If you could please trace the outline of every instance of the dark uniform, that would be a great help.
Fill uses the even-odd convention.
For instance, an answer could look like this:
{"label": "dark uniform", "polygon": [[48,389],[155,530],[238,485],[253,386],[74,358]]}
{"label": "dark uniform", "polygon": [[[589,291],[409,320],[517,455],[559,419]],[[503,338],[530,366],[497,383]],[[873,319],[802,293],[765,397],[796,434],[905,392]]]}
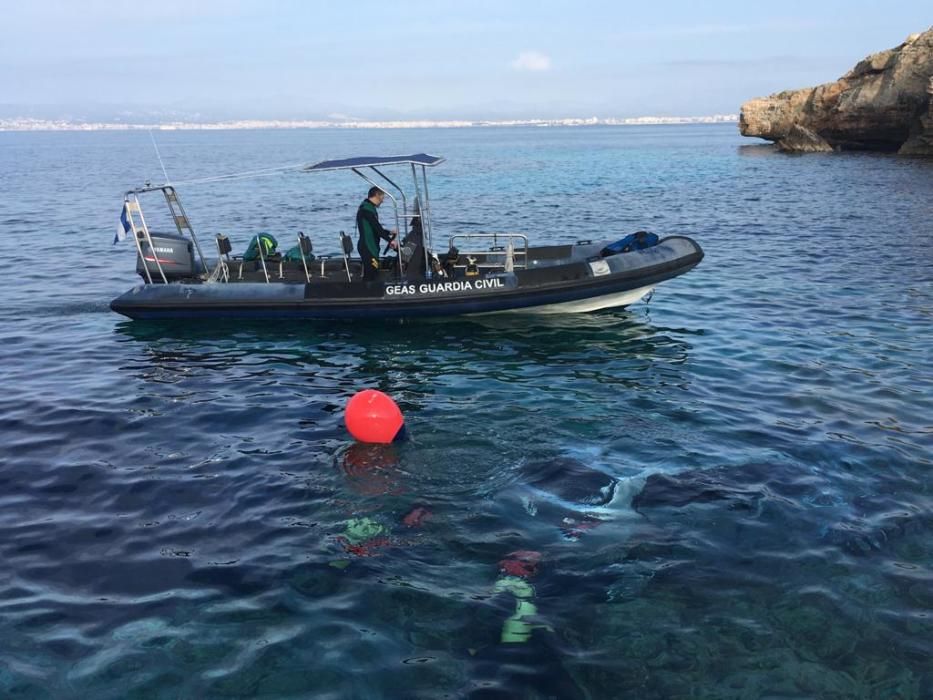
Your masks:
{"label": "dark uniform", "polygon": [[390,241],[395,236],[381,225],[378,218],[377,207],[367,198],[361,204],[358,210],[356,220],[359,237],[357,249],[362,260],[363,270],[363,279],[367,281],[376,279],[378,275],[380,257],[379,252],[379,239]]}

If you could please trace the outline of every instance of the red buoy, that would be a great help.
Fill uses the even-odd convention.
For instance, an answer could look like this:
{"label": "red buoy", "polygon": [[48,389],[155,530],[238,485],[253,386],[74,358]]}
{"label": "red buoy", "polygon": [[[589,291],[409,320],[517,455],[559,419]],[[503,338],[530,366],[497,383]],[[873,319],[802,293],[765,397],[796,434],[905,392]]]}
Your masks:
{"label": "red buoy", "polygon": [[376,390],[369,389],[356,393],[347,403],[345,413],[345,425],[352,436],[360,442],[387,444],[403,437],[404,419],[400,410],[394,401],[388,395]]}

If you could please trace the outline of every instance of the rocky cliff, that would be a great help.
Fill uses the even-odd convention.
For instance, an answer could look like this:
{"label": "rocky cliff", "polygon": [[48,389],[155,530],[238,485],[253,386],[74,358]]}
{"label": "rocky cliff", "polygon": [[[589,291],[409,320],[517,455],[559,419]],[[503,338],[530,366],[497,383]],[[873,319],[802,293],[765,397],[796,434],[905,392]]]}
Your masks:
{"label": "rocky cliff", "polygon": [[811,88],[777,93],[768,97],[753,99],[742,105],[739,125],[742,135],[763,138],[776,142],[782,150],[804,152],[839,150],[883,150],[915,155],[933,155],[933,27],[923,33],[912,35],[900,46],[868,56],[837,81]]}

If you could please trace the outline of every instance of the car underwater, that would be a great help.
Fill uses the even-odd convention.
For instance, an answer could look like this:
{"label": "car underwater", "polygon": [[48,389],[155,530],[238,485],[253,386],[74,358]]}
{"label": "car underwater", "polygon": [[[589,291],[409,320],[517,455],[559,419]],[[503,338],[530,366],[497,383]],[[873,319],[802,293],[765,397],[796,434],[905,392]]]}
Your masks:
{"label": "car underwater", "polygon": [[[505,312],[544,313],[587,312],[630,305],[651,292],[658,284],[690,271],[705,255],[695,240],[679,235],[661,237],[641,230],[617,240],[581,240],[567,244],[532,246],[523,233],[458,233],[443,240],[434,230],[427,172],[445,159],[421,153],[401,156],[363,157],[324,161],[300,168],[308,174],[349,170],[385,193],[401,241],[390,254],[387,245],[374,280],[363,280],[362,262],[353,255],[353,238],[340,231],[340,255],[315,256],[312,239],[299,231],[290,250],[279,252],[276,238],[268,234],[255,235],[243,255],[233,255],[230,241],[224,234],[215,236],[216,257],[208,259],[172,184],[147,186],[127,191],[124,196],[121,232],[134,241],[137,251],[136,270],[144,282],[111,301],[111,309],[132,319],[329,319],[438,317]],[[177,230],[162,233],[147,228],[140,198],[161,193]],[[410,172],[411,182],[406,191],[382,171],[391,167]]]}

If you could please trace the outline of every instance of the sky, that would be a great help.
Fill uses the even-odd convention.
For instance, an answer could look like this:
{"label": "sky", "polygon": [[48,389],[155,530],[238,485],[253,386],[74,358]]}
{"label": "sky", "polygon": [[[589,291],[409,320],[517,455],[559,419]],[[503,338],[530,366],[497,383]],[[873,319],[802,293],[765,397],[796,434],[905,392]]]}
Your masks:
{"label": "sky", "polygon": [[927,30],[933,21],[931,0],[760,3],[729,0],[718,2],[507,0],[318,1],[314,0],[157,0],[150,2],[111,0],[5,0],[0,25],[0,116],[135,121],[182,119],[209,121],[232,119],[515,119],[575,117],[691,116],[738,113],[741,103],[756,96],[834,81],[867,55],[899,44],[911,33]]}

